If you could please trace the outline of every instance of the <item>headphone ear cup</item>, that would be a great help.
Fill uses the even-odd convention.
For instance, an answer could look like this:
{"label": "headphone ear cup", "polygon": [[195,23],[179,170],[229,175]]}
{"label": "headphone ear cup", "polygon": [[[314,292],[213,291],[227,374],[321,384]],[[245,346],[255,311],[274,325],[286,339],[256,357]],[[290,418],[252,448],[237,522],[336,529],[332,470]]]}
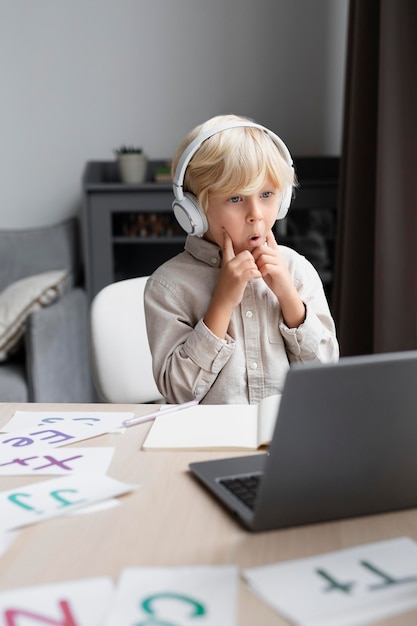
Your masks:
{"label": "headphone ear cup", "polygon": [[190,235],[202,237],[208,228],[208,224],[206,216],[199,204],[196,197],[192,194],[187,192],[181,200],[175,199],[172,206],[175,216],[181,227]]}
{"label": "headphone ear cup", "polygon": [[292,197],[292,187],[290,184],[286,189],[282,196],[282,198],[280,206],[277,217],[278,220],[283,219],[285,218],[289,209],[291,203]]}

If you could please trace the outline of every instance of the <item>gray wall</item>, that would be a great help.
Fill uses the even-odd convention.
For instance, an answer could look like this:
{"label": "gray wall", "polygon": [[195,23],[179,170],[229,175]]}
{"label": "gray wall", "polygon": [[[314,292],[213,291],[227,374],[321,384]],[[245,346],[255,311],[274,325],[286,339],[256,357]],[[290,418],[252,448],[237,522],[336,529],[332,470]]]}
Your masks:
{"label": "gray wall", "polygon": [[340,152],[348,0],[0,0],[0,138],[0,228],[18,228],[50,224],[79,212],[81,201],[81,177],[86,160],[113,159],[113,149],[122,143],[141,144],[150,158],[169,158],[183,135],[193,126],[216,114],[232,112],[249,116],[280,134],[294,155],[334,155]]}

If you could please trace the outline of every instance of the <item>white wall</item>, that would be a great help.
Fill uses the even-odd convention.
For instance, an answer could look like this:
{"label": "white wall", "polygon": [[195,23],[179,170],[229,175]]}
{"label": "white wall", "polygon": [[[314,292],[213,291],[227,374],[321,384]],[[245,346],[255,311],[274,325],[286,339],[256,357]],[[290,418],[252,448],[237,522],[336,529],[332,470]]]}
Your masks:
{"label": "white wall", "polygon": [[169,158],[183,135],[196,124],[216,114],[232,112],[249,116],[280,134],[294,155],[331,155],[340,153],[347,14],[349,0],[37,0],[0,0],[0,139],[0,228],[21,228],[53,223],[79,212],[81,201],[81,176],[87,160],[113,159],[113,149],[123,143],[141,144],[150,158]]}

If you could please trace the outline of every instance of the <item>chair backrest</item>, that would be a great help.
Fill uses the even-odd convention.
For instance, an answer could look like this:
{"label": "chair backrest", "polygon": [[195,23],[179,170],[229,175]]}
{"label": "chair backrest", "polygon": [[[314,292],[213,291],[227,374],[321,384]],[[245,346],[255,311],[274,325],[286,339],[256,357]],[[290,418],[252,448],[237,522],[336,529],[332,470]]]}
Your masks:
{"label": "chair backrest", "polygon": [[93,376],[97,392],[102,399],[111,403],[135,403],[164,402],[155,384],[152,371],[152,360],[147,337],[143,299],[145,285],[148,277],[144,276],[112,283],[101,290],[92,301],[90,312],[90,322]]}

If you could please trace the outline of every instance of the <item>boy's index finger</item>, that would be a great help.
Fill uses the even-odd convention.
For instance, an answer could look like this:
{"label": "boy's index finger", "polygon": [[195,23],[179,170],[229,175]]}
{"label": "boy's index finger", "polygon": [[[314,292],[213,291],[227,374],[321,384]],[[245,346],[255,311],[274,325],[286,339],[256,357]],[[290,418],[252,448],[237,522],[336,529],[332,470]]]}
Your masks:
{"label": "boy's index finger", "polygon": [[278,248],[278,244],[273,233],[272,228],[267,235],[266,238],[266,243],[268,247],[273,248]]}
{"label": "boy's index finger", "polygon": [[224,262],[225,261],[229,261],[235,257],[235,254],[232,241],[229,235],[226,230],[224,230],[223,245],[223,249],[222,253]]}

